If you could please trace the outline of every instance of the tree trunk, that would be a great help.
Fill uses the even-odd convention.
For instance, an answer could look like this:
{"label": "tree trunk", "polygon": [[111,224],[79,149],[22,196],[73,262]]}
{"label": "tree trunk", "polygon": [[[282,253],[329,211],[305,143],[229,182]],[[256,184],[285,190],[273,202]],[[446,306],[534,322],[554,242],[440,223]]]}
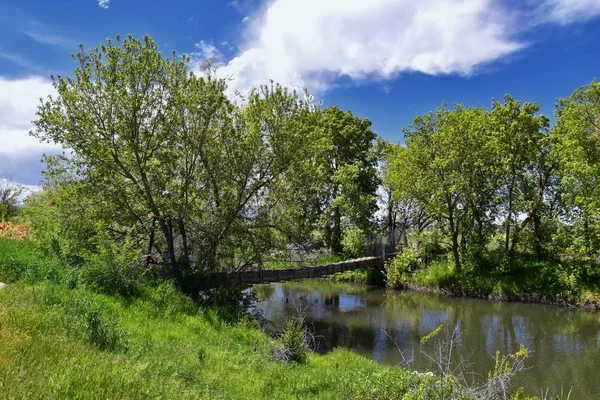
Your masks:
{"label": "tree trunk", "polygon": [[150,263],[152,256],[151,256],[153,245],[154,247],[155,228],[156,220],[156,216],[153,216],[152,221],[152,226],[150,234],[148,250],[147,252],[146,267],[148,267]]}
{"label": "tree trunk", "polygon": [[510,239],[511,232],[512,214],[513,191],[512,185],[509,190],[508,212],[506,227],[505,240],[505,252],[509,253]]}
{"label": "tree trunk", "polygon": [[167,251],[169,259],[171,266],[171,274],[177,286],[181,286],[182,280],[181,272],[177,263],[175,250],[174,243],[172,222],[170,219],[167,221],[161,220],[161,227],[166,241],[167,247]]}
{"label": "tree trunk", "polygon": [[448,219],[451,236],[452,246],[452,252],[454,260],[456,274],[462,274],[462,268],[460,258],[460,252],[459,237],[457,224],[454,218],[454,210],[452,204],[449,199],[447,204],[448,208]]}
{"label": "tree trunk", "polygon": [[453,230],[452,235],[452,252],[454,260],[455,266],[455,270],[457,274],[461,274],[462,272],[462,264],[461,266],[459,247],[458,232]]}
{"label": "tree trunk", "polygon": [[187,233],[185,227],[185,225],[182,219],[178,219],[178,229],[182,239],[183,252],[185,261],[187,264],[189,261],[189,251],[187,239]]}
{"label": "tree trunk", "polygon": [[331,250],[336,254],[342,253],[342,247],[341,242],[342,238],[341,219],[341,214],[338,205],[333,210],[333,224],[331,246]]}

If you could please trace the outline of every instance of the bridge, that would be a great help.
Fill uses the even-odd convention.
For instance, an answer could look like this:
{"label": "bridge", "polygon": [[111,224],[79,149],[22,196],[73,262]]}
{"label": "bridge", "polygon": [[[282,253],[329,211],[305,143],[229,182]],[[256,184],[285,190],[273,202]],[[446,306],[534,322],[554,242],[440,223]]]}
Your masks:
{"label": "bridge", "polygon": [[202,280],[196,287],[203,290],[215,287],[227,281],[243,284],[260,284],[323,277],[346,271],[367,268],[383,268],[384,262],[384,258],[392,257],[395,253],[385,255],[387,257],[367,257],[328,264],[294,268],[273,270],[253,270],[234,272],[214,273],[204,276]]}

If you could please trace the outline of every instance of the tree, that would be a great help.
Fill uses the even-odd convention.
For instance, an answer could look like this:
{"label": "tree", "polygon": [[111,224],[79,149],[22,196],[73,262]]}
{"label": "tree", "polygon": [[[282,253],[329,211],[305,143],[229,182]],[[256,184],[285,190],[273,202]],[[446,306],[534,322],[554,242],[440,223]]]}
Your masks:
{"label": "tree", "polygon": [[461,255],[467,247],[464,229],[466,219],[475,212],[483,215],[483,211],[473,208],[479,205],[473,193],[477,188],[471,184],[478,179],[478,171],[473,167],[482,153],[482,142],[480,136],[485,130],[486,111],[480,108],[468,108],[458,105],[451,111],[444,103],[440,108],[423,116],[416,116],[412,125],[404,131],[407,148],[405,156],[406,179],[410,182],[410,191],[420,208],[437,220],[447,233],[450,240],[450,247],[456,272],[462,273]]}
{"label": "tree", "polygon": [[[546,159],[548,142],[547,137],[548,119],[543,115],[535,115],[539,110],[539,104],[526,102],[522,104],[509,95],[505,95],[504,103],[494,100],[490,116],[494,156],[500,163],[501,188],[499,194],[501,201],[501,209],[504,214],[505,238],[505,251],[510,260],[514,259],[515,252],[521,231],[536,217],[544,198],[544,194],[550,178],[551,168]],[[524,220],[518,221],[518,214],[527,214]]]}
{"label": "tree", "polygon": [[[432,218],[419,206],[413,183],[414,177],[407,155],[408,149],[404,146],[387,143],[383,150],[382,181],[385,195],[386,217],[385,223],[389,236],[399,227],[400,231],[400,242],[406,247],[408,243],[407,231],[411,228],[415,230],[416,237],[419,238],[424,230],[431,224]],[[416,245],[421,246],[418,238]]]}
{"label": "tree", "polygon": [[[44,100],[38,109],[33,135],[41,140],[50,141],[71,149],[73,156],[49,164],[47,175],[80,185],[96,200],[105,229],[117,232],[126,231],[148,242],[148,255],[153,249],[166,255],[174,280],[182,281],[181,265],[188,265],[192,254],[199,257],[194,271],[203,272],[220,268],[219,256],[231,256],[236,244],[264,245],[252,237],[260,230],[263,234],[274,226],[270,211],[276,207],[281,191],[277,190],[293,167],[304,159],[306,139],[315,128],[311,122],[316,108],[296,94],[274,84],[255,88],[244,101],[234,103],[225,95],[226,81],[215,76],[214,70],[208,69],[200,76],[188,73],[188,57],[163,57],[152,40],[147,35],[142,42],[131,37],[107,42],[87,52],[82,48],[73,56],[78,65],[73,76],[52,78],[58,96]],[[162,241],[154,236],[155,225],[162,234]]]}
{"label": "tree", "polygon": [[14,183],[10,180],[6,179],[0,179],[0,220],[2,220],[13,217],[17,214],[19,199],[22,194],[24,190],[22,186]]}
{"label": "tree", "polygon": [[590,258],[598,254],[600,249],[600,180],[600,82],[592,81],[591,83],[576,90],[567,98],[558,100],[555,115],[557,125],[552,135],[554,144],[553,152],[554,158],[557,162],[562,185],[564,190],[563,198],[572,217],[567,221],[581,233],[576,236],[572,247],[576,247],[575,255]]}
{"label": "tree", "polygon": [[324,137],[324,147],[321,154],[323,165],[323,179],[322,203],[324,232],[325,239],[331,250],[336,253],[342,253],[343,221],[344,219],[360,228],[365,232],[370,231],[371,220],[377,208],[376,199],[376,191],[379,183],[376,169],[377,159],[374,148],[376,135],[370,129],[371,121],[355,116],[350,111],[343,111],[336,107],[329,107],[324,110],[320,124]]}

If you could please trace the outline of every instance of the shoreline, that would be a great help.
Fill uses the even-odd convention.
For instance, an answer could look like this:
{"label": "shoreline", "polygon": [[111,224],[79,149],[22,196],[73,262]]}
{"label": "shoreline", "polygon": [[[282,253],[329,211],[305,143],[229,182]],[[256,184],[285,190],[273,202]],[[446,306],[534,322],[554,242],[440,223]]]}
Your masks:
{"label": "shoreline", "polygon": [[534,303],[557,306],[563,308],[580,309],[593,312],[600,312],[600,295],[596,294],[591,295],[590,299],[581,301],[577,303],[572,303],[555,299],[551,299],[544,296],[540,296],[533,292],[528,294],[516,293],[518,294],[511,294],[487,293],[469,290],[459,289],[450,289],[412,283],[407,283],[392,289],[410,291],[433,294],[441,296],[454,297],[466,297],[494,301]]}

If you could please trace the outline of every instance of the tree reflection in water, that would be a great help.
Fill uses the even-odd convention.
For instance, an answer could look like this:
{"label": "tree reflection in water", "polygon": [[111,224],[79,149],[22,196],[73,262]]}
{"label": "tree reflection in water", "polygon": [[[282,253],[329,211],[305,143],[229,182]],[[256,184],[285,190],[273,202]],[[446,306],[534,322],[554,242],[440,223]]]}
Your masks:
{"label": "tree reflection in water", "polygon": [[[444,334],[448,335],[457,326],[460,338],[453,354],[453,361],[468,360],[473,379],[484,378],[493,366],[493,356],[497,350],[506,353],[517,351],[521,343],[531,351],[531,357],[527,365],[531,367],[516,378],[529,395],[539,394],[540,389],[550,388],[550,393],[573,387],[573,398],[594,398],[600,394],[600,379],[596,378],[600,367],[600,323],[598,314],[543,305],[513,302],[499,302],[477,299],[442,297],[419,293],[394,291],[364,286],[342,285],[319,280],[270,284],[266,290],[259,285],[255,289],[260,300],[257,306],[270,321],[277,322],[294,313],[296,303],[301,302],[309,305],[306,311],[307,322],[311,324],[317,337],[317,352],[327,352],[337,347],[347,347],[382,363],[399,364],[403,359],[398,350],[407,358],[414,358],[414,368],[424,370],[431,369],[431,363],[419,353],[419,339],[441,324],[445,325]],[[428,342],[424,347],[425,351],[435,344]]]}

